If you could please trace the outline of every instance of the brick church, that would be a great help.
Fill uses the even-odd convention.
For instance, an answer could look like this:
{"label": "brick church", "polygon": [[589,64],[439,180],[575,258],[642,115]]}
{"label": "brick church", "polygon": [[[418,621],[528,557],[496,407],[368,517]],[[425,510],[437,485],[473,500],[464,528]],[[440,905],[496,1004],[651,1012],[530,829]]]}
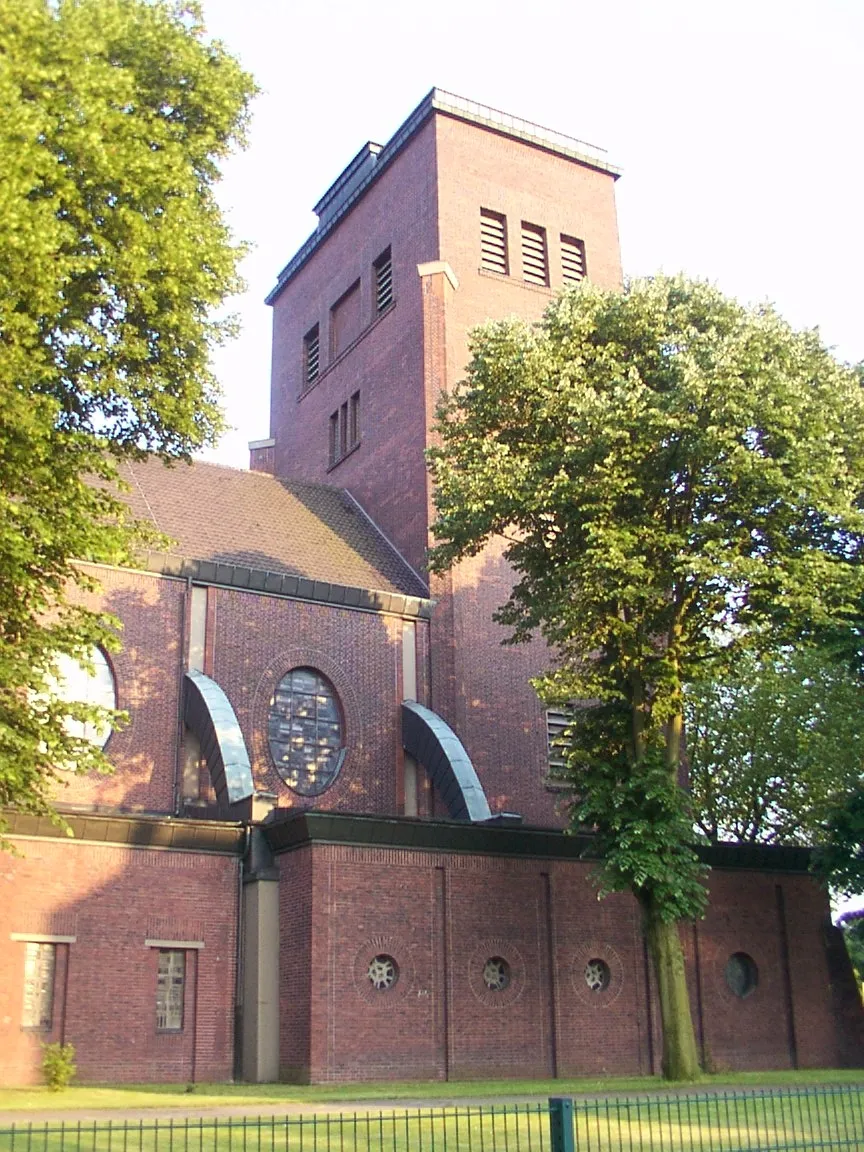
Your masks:
{"label": "brick church", "polygon": [[[43,1040],[72,1042],[84,1081],[313,1081],[564,1076],[658,1070],[658,1008],[635,901],[623,894],[598,903],[583,837],[564,835],[563,796],[549,780],[549,733],[555,729],[529,684],[548,658],[541,644],[504,649],[491,612],[507,597],[508,570],[494,547],[431,581],[424,568],[433,504],[424,458],[439,393],[460,381],[470,329],[492,316],[538,317],[554,292],[585,277],[609,288],[622,283],[613,186],[619,173],[601,150],[434,89],[385,145],[365,144],[317,204],[318,228],[280,273],[274,288],[270,437],[252,443],[249,472],[202,463],[168,469],[153,461],[124,468],[134,511],[174,541],[172,553],[142,556],[137,569],[102,568],[93,602],[123,621],[120,651],[96,654],[93,674],[65,669],[67,689],[123,708],[131,719],[123,730],[92,732],[116,766],[113,776],[70,776],[56,796],[73,835],[31,816],[11,816],[15,854],[0,854],[0,1081],[21,1084],[37,1079]],[[861,1008],[848,963],[802,849],[726,845],[711,850],[709,915],[684,933],[696,1035],[706,1061],[736,1069],[839,1066],[861,1057]]]}

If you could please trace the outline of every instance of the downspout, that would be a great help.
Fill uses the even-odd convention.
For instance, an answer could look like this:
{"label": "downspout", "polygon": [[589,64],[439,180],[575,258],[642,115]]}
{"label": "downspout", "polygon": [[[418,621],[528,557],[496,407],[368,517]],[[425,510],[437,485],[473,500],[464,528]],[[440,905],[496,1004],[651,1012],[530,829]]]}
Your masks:
{"label": "downspout", "polygon": [[242,1030],[241,1025],[244,1004],[243,989],[244,963],[243,933],[244,929],[243,906],[243,892],[245,873],[251,845],[251,825],[247,823],[244,830],[244,847],[238,863],[236,906],[235,975],[234,1014],[234,1058],[233,1065],[234,1081],[239,1080],[242,1072]]}

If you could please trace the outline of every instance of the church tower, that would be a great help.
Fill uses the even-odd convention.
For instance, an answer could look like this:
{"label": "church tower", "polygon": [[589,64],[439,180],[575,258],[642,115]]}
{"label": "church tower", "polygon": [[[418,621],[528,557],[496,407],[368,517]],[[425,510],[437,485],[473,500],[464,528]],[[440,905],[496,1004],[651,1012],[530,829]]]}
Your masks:
{"label": "church tower", "polygon": [[[270,439],[252,444],[251,467],[284,477],[345,487],[423,579],[434,506],[425,461],[440,393],[457,385],[467,364],[469,331],[486,320],[512,315],[536,320],[556,291],[587,278],[604,287],[620,286],[621,270],[614,193],[618,171],[600,149],[434,88],[385,145],[366,143],[316,205],[318,229],[282,270],[267,302],[274,307]],[[533,823],[556,824],[555,798],[546,787],[546,720],[529,682],[549,661],[542,644],[514,651],[500,649],[504,632],[491,622],[492,611],[507,599],[510,573],[494,547],[429,585],[437,606],[432,621],[429,705],[451,725],[464,744],[495,810],[514,809]]]}

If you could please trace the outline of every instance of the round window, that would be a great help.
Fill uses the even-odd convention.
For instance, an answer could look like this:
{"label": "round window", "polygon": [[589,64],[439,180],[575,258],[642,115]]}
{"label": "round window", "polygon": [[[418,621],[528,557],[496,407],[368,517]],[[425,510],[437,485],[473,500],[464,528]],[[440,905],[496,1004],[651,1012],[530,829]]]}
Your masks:
{"label": "round window", "polygon": [[725,969],[725,978],[727,986],[734,995],[742,999],[752,994],[758,985],[758,968],[752,957],[743,952],[736,952],[730,956]]}
{"label": "round window", "polygon": [[[62,653],[56,658],[54,682],[51,687],[55,695],[68,703],[80,703],[116,710],[116,690],[114,676],[109,662],[100,648],[94,647],[90,654],[90,667],[73,657]],[[110,722],[98,723],[68,719],[65,724],[66,731],[72,736],[88,741],[96,747],[104,748],[112,732]]]}
{"label": "round window", "polygon": [[395,960],[389,955],[381,954],[374,957],[369,964],[367,974],[370,982],[376,991],[388,991],[396,984],[399,974],[399,970]]}
{"label": "round window", "polygon": [[611,972],[609,966],[603,959],[594,958],[589,960],[585,967],[584,974],[587,986],[593,992],[601,992],[608,988],[611,978]]}
{"label": "round window", "polygon": [[487,960],[484,966],[483,975],[483,981],[487,989],[494,992],[502,991],[508,987],[511,979],[510,966],[506,960],[496,956]]}
{"label": "round window", "polygon": [[270,702],[268,717],[268,733],[270,752],[277,770],[286,784],[302,795],[315,796],[322,793],[333,784],[344,761],[343,730],[340,706],[333,687],[322,675],[312,669],[302,668],[290,671],[279,683]]}

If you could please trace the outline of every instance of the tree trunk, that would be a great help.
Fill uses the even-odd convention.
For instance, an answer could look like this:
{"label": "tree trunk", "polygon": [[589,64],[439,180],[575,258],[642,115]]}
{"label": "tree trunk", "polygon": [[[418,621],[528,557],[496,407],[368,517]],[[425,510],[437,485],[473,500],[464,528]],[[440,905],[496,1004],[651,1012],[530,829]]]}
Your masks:
{"label": "tree trunk", "polygon": [[666,1080],[687,1081],[698,1079],[701,1073],[686,981],[683,951],[677,923],[662,921],[650,895],[643,895],[640,899],[643,911],[646,936],[656,978],[662,1025],[662,1074]]}

